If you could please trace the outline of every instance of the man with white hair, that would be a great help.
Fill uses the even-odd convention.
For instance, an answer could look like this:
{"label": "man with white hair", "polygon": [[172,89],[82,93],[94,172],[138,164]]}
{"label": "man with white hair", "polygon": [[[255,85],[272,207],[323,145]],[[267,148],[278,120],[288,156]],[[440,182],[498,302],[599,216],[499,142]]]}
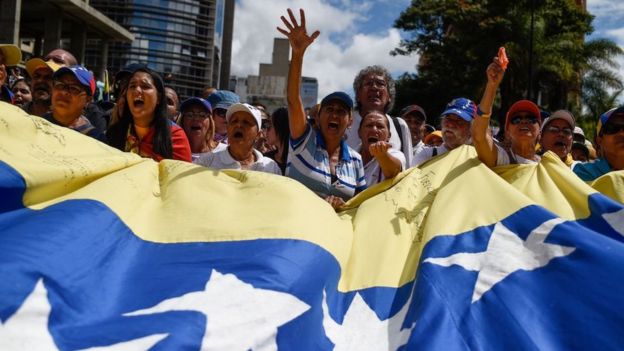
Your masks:
{"label": "man with white hair", "polygon": [[445,153],[462,145],[470,143],[471,139],[471,123],[476,113],[477,108],[474,102],[466,98],[457,98],[448,103],[444,111],[440,116],[441,122],[441,128],[443,143],[441,146],[433,147],[424,147],[415,155],[411,166],[417,166],[438,155]]}
{"label": "man with white hair", "polygon": [[409,128],[407,124],[402,118],[396,117],[392,117],[387,114],[392,106],[395,93],[395,84],[393,79],[388,70],[378,65],[366,67],[360,71],[354,79],[353,86],[356,98],[355,112],[353,114],[353,118],[352,127],[347,129],[346,134],[347,137],[346,142],[353,150],[360,150],[362,143],[358,134],[358,126],[360,125],[362,118],[371,112],[376,111],[386,114],[390,127],[390,143],[393,149],[403,152],[406,160],[406,164],[410,164],[413,157],[412,146],[412,142]]}

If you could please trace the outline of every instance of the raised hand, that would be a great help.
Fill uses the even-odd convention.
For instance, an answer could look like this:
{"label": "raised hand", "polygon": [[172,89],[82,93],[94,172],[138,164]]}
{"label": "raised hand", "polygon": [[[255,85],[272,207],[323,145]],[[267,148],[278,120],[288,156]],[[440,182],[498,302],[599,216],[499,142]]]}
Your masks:
{"label": "raised hand", "polygon": [[502,80],[505,74],[505,70],[502,65],[500,57],[494,57],[493,62],[487,67],[486,72],[488,83],[494,84],[498,86]]}
{"label": "raised hand", "polygon": [[305,14],[302,8],[300,10],[301,24],[298,24],[296,19],[291,9],[287,9],[290,20],[289,22],[284,16],[280,17],[287,29],[287,30],[277,27],[277,30],[288,37],[293,52],[302,52],[319,36],[320,32],[316,31],[310,35],[308,35],[306,28]]}
{"label": "raised hand", "polygon": [[381,155],[386,153],[391,147],[392,146],[390,143],[383,141],[379,141],[369,145],[369,151],[372,156],[376,158]]}

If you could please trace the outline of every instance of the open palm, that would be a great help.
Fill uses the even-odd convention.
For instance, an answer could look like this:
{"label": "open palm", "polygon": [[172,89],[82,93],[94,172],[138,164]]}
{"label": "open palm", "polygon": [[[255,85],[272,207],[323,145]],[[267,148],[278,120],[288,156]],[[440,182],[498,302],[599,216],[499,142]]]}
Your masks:
{"label": "open palm", "polygon": [[289,22],[284,16],[279,17],[287,28],[287,30],[277,27],[277,30],[288,37],[292,50],[300,52],[305,50],[319,35],[320,31],[315,31],[312,35],[308,35],[306,28],[305,14],[302,8],[300,10],[301,24],[298,24],[296,19],[291,9],[287,9],[290,20]]}

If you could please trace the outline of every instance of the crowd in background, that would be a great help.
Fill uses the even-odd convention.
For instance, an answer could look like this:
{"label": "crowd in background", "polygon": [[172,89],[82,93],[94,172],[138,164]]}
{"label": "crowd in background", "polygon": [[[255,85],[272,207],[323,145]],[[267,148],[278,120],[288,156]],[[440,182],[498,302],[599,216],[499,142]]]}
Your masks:
{"label": "crowd in background", "polygon": [[21,65],[21,51],[16,46],[0,43],[0,100],[19,106],[28,113],[94,138],[115,148],[157,160],[176,159],[216,169],[236,169],[260,171],[286,176],[301,182],[336,208],[364,189],[465,144],[474,145],[480,160],[488,166],[536,163],[547,150],[554,153],[583,180],[591,181],[608,172],[624,169],[624,107],[615,107],[598,117],[597,134],[593,140],[587,138],[571,113],[562,109],[549,113],[528,100],[516,101],[505,114],[504,134],[493,134],[490,121],[494,99],[505,72],[505,63],[497,56],[485,71],[486,89],[479,104],[461,96],[449,102],[437,119],[440,129],[428,124],[426,110],[415,104],[404,107],[397,118],[389,115],[395,95],[394,79],[382,66],[366,66],[353,78],[354,99],[345,92],[337,91],[326,96],[316,106],[304,107],[300,96],[301,74],[305,52],[320,33],[307,34],[304,11],[300,11],[300,20],[288,9],[288,18],[282,16],[283,28],[277,29],[289,39],[292,51],[287,90],[287,106],[269,112],[261,103],[244,102],[233,92],[206,87],[201,95],[181,100],[175,90],[165,84],[160,74],[139,63],[131,64],[116,73],[108,98],[101,99],[92,72],[80,65],[72,54],[62,49],[53,50],[42,58],[32,58]]}

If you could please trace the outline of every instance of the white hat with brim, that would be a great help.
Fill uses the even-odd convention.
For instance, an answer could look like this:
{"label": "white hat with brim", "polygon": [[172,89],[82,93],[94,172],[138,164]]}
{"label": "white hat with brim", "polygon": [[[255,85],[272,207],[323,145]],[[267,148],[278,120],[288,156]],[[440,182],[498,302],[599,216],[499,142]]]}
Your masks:
{"label": "white hat with brim", "polygon": [[252,115],[256,121],[258,128],[261,128],[262,122],[262,115],[261,111],[257,108],[253,106],[246,103],[237,103],[232,105],[227,109],[226,116],[226,121],[229,122],[232,115],[237,112],[246,112]]}
{"label": "white hat with brim", "polygon": [[22,56],[21,50],[17,46],[10,44],[0,44],[0,49],[3,53],[6,66],[14,66],[20,63]]}
{"label": "white hat with brim", "polygon": [[544,121],[541,127],[541,129],[542,133],[546,125],[554,120],[559,119],[566,121],[574,131],[575,126],[575,122],[574,118],[571,113],[565,110],[557,110],[547,118]]}
{"label": "white hat with brim", "polygon": [[26,70],[30,76],[32,78],[36,70],[42,67],[46,67],[51,68],[52,72],[56,72],[58,69],[62,67],[63,66],[51,60],[47,61],[42,60],[44,59],[38,58],[34,58],[29,60],[28,60],[25,65],[26,66]]}

